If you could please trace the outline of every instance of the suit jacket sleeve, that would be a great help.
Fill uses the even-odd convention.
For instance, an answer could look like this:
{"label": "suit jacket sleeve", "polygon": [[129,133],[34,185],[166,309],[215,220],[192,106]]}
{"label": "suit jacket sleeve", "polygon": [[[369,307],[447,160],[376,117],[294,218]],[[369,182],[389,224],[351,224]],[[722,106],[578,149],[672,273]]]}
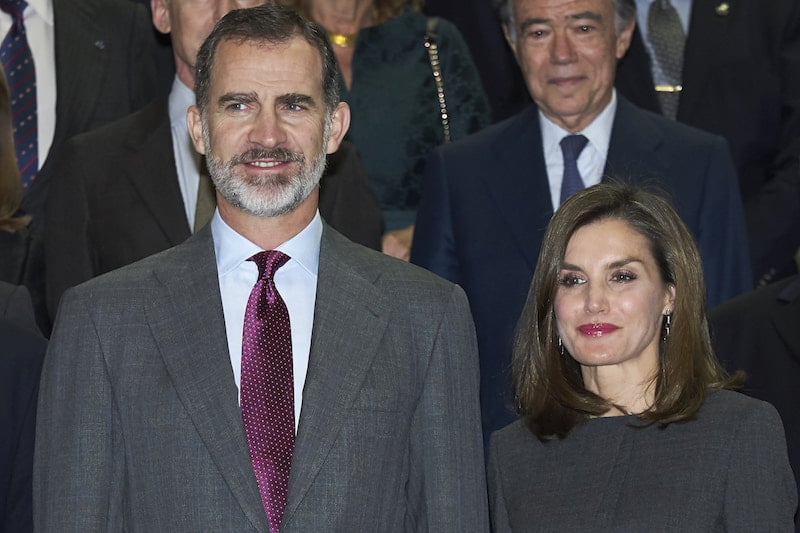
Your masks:
{"label": "suit jacket sleeve", "polygon": [[783,427],[777,411],[769,403],[761,402],[758,409],[749,410],[746,417],[741,422],[738,437],[732,446],[724,505],[725,531],[794,531],[794,514],[797,507],[797,489],[787,455],[787,450]]}
{"label": "suit jacket sleeve", "polygon": [[423,531],[487,531],[488,524],[484,461],[478,400],[478,359],[474,328],[465,295],[460,288],[454,288],[450,301],[439,324],[435,325],[436,333],[425,381],[412,422],[410,447],[411,465],[407,489],[409,511],[407,518],[406,530]]}
{"label": "suit jacket sleeve", "polygon": [[423,192],[417,216],[411,255],[411,262],[421,266],[455,283],[461,283],[458,261],[456,254],[447,175],[441,150],[436,149],[428,159],[423,177]]}
{"label": "suit jacket sleeve", "polygon": [[735,171],[726,142],[719,137],[714,142],[708,162],[707,177],[703,193],[705,200],[699,216],[698,245],[704,260],[704,269],[708,306],[713,307],[737,295],[752,289],[752,277],[745,219]]}
{"label": "suit jacket sleeve", "polygon": [[104,360],[102,344],[84,301],[72,290],[65,295],[59,320],[55,327],[47,353],[40,383],[33,476],[34,530],[43,532],[84,531],[122,531],[124,527],[121,514],[124,479],[124,456],[118,424],[119,418]]}

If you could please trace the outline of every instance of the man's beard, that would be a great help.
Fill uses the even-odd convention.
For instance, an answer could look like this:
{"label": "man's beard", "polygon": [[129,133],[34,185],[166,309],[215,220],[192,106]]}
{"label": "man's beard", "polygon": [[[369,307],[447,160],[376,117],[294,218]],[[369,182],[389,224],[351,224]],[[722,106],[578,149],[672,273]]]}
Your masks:
{"label": "man's beard", "polygon": [[[234,207],[257,217],[275,217],[284,215],[294,210],[305,201],[319,182],[326,166],[326,155],[323,147],[327,145],[328,131],[326,126],[323,138],[323,142],[318,155],[308,164],[302,152],[293,152],[282,148],[270,149],[252,149],[234,156],[225,163],[208,151],[206,157],[209,174],[217,190],[226,201]],[[274,161],[294,162],[298,164],[298,170],[290,174],[276,174],[264,176],[249,176],[237,174],[236,167],[241,163],[260,159],[268,159]],[[210,147],[208,132],[204,126],[203,131],[205,146]]]}

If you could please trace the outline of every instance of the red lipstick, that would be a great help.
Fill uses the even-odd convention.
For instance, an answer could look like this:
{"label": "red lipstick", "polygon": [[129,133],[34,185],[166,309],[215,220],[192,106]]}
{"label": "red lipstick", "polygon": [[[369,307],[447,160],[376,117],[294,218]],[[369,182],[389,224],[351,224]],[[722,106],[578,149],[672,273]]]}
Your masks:
{"label": "red lipstick", "polygon": [[607,323],[594,323],[590,324],[585,324],[578,327],[578,330],[585,335],[593,337],[601,337],[604,335],[609,334],[619,329],[616,325]]}

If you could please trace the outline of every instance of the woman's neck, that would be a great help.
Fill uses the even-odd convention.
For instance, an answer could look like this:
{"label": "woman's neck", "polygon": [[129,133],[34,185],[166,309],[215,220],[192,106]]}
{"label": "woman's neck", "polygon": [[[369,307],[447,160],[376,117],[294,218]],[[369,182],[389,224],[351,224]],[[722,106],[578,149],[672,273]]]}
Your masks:
{"label": "woman's neck", "polygon": [[316,1],[311,4],[309,14],[311,18],[323,26],[328,32],[338,34],[357,34],[361,28],[375,24],[375,10],[372,0],[329,0],[325,2]]}
{"label": "woman's neck", "polygon": [[637,369],[614,367],[585,367],[581,368],[585,388],[619,407],[619,409],[613,408],[602,416],[614,416],[643,413],[653,405],[655,398],[655,383],[652,372],[642,372]]}

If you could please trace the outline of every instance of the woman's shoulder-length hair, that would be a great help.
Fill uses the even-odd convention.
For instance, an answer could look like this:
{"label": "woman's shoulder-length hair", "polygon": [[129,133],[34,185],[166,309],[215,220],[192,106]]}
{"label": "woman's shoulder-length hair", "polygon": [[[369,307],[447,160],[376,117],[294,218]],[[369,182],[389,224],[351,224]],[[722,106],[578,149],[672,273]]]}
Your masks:
{"label": "woman's shoulder-length hair", "polygon": [[602,415],[613,406],[610,402],[589,391],[584,387],[579,363],[559,349],[554,306],[560,271],[568,242],[577,229],[603,219],[619,219],[646,238],[663,282],[676,288],[669,335],[660,342],[659,367],[654,380],[655,399],[651,408],[636,416],[645,423],[667,424],[693,419],[710,390],[734,387],[743,376],[728,377],[714,357],[709,336],[705,311],[705,293],[701,259],[693,237],[669,202],[661,193],[617,181],[590,187],[574,195],[558,208],[547,228],[524,310],[518,324],[514,343],[513,376],[518,411],[530,429],[540,438],[564,437],[578,424],[590,417]]}
{"label": "woman's shoulder-length hair", "polygon": [[12,232],[28,225],[31,217],[17,215],[22,199],[22,186],[16,160],[12,124],[10,97],[8,85],[2,69],[0,69],[0,230]]}

